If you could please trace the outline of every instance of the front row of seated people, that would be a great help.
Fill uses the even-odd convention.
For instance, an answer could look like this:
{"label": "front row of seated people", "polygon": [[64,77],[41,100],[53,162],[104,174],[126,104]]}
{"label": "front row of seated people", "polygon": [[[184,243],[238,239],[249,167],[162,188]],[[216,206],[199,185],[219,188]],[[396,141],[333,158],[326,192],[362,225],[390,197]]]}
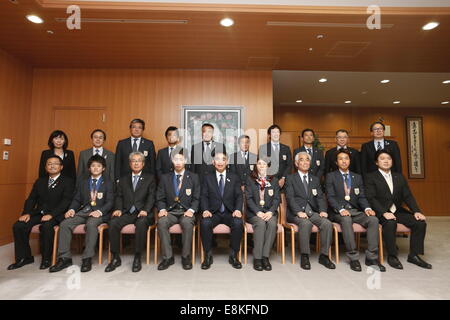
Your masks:
{"label": "front row of seated people", "polygon": [[[182,267],[186,270],[192,269],[192,241],[194,224],[199,220],[201,239],[205,254],[201,269],[209,269],[213,263],[213,229],[220,224],[226,224],[231,230],[230,241],[229,263],[236,269],[243,268],[238,257],[245,222],[252,224],[254,232],[253,267],[259,271],[272,269],[269,259],[278,226],[278,208],[281,200],[278,179],[267,174],[271,164],[268,158],[260,157],[246,181],[243,193],[240,178],[228,169],[228,159],[226,153],[218,152],[212,156],[215,172],[205,176],[201,186],[198,175],[186,169],[186,157],[182,152],[171,154],[174,171],[162,175],[158,187],[154,175],[143,172],[145,156],[139,152],[132,152],[129,157],[130,173],[120,178],[115,193],[113,183],[104,172],[106,168],[105,159],[97,154],[88,160],[89,176],[78,180],[75,190],[72,179],[61,175],[62,161],[57,155],[47,158],[45,169],[48,175],[38,179],[25,203],[23,213],[13,227],[15,246],[15,262],[7,268],[12,270],[34,262],[29,243],[29,235],[34,225],[39,225],[42,257],[40,269],[47,269],[51,272],[58,272],[72,265],[70,248],[73,229],[79,225],[85,225],[86,236],[81,268],[82,272],[90,271],[98,237],[98,226],[107,222],[112,259],[104,271],[111,272],[121,265],[120,250],[120,233],[123,227],[129,224],[135,224],[135,253],[131,271],[136,272],[141,271],[141,255],[145,248],[148,227],[154,222],[153,207],[157,208],[156,222],[161,243],[162,261],[158,266],[158,270],[164,270],[174,264],[169,228],[175,224],[180,224],[182,231]],[[379,149],[374,160],[379,169],[367,175],[364,185],[361,175],[349,171],[351,157],[349,151],[342,149],[336,153],[336,164],[339,169],[326,175],[325,196],[318,178],[310,173],[311,155],[301,150],[295,157],[296,172],[286,178],[287,222],[297,226],[301,269],[310,270],[310,236],[314,225],[320,232],[320,248],[319,263],[329,269],[336,269],[328,254],[332,242],[333,222],[340,224],[351,270],[362,271],[352,225],[356,223],[366,228],[368,245],[365,255],[365,264],[386,271],[385,267],[379,262],[378,231],[380,223],[390,266],[397,269],[404,268],[397,256],[396,236],[397,222],[411,229],[410,248],[407,261],[423,268],[432,269],[419,255],[424,255],[424,241],[426,230],[425,216],[421,212],[402,173],[391,172],[393,161],[389,151]],[[51,267],[51,261],[54,227],[59,224],[57,263]],[[242,213],[244,196],[246,200],[245,221]],[[401,206],[405,203],[410,211]]]}

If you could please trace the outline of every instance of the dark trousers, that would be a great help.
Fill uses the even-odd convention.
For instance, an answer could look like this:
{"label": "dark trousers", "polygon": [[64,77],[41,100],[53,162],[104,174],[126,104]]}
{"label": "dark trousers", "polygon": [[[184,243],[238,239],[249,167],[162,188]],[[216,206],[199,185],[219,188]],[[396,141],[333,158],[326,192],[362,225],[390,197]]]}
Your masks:
{"label": "dark trousers", "polygon": [[54,230],[54,226],[59,223],[53,218],[47,222],[41,223],[42,215],[37,215],[35,216],[31,216],[29,221],[25,223],[26,222],[17,221],[13,226],[13,231],[15,247],[15,255],[16,261],[25,258],[29,258],[32,256],[31,252],[31,248],[29,242],[29,238],[31,230],[36,224],[41,224],[39,228],[40,232],[39,238],[40,244],[40,248],[43,260],[51,260],[53,246]]}
{"label": "dark trousers", "polygon": [[200,224],[201,234],[201,238],[204,249],[207,254],[211,253],[213,234],[213,230],[216,226],[220,224],[224,224],[231,228],[230,242],[230,246],[233,254],[237,254],[239,252],[243,231],[243,223],[241,218],[232,217],[231,213],[224,213],[215,213],[210,217],[206,218],[202,218]]}
{"label": "dark trousers", "polygon": [[387,249],[388,255],[397,255],[396,238],[397,223],[400,223],[411,229],[410,246],[410,250],[409,254],[412,255],[424,254],[424,241],[426,233],[426,222],[422,221],[416,220],[413,214],[407,210],[403,208],[399,208],[394,214],[396,216],[396,220],[388,220],[383,217],[380,218],[380,224],[382,225],[383,239]]}
{"label": "dark trousers", "polygon": [[127,213],[123,213],[120,217],[112,217],[109,223],[109,235],[111,250],[112,254],[118,254],[120,250],[120,234],[123,227],[129,224],[133,224],[136,226],[135,235],[135,253],[139,254],[146,249],[146,242],[147,230],[151,223],[151,218],[147,217],[137,217],[138,212],[131,214]]}

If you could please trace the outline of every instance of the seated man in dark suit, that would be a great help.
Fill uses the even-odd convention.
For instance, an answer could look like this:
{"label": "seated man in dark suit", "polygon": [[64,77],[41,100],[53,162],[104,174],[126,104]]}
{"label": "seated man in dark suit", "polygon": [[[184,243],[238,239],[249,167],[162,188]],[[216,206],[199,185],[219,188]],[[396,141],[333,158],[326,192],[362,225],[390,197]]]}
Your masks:
{"label": "seated man in dark suit", "polygon": [[183,269],[187,270],[192,269],[191,255],[193,231],[195,220],[194,214],[198,211],[200,203],[200,183],[197,175],[185,169],[186,159],[183,152],[172,154],[172,160],[174,168],[174,172],[163,174],[159,183],[157,191],[157,201],[158,215],[159,219],[157,223],[158,232],[161,242],[161,247],[163,254],[163,261],[158,265],[158,270],[164,270],[174,263],[174,259],[170,239],[169,228],[175,224],[180,223],[182,230],[182,263]]}
{"label": "seated man in dark suit", "polygon": [[365,263],[368,266],[376,266],[380,271],[385,272],[385,267],[378,262],[378,249],[379,238],[378,233],[379,223],[374,211],[371,209],[364,192],[364,188],[363,181],[361,176],[349,170],[351,153],[345,149],[340,149],[336,155],[336,163],[339,169],[326,175],[326,188],[328,201],[334,212],[330,214],[330,218],[341,225],[342,232],[347,251],[347,256],[350,260],[350,266],[353,271],[361,271],[361,266],[359,262],[359,254],[357,250],[353,228],[353,223],[357,223],[367,229],[367,236],[368,246]]}
{"label": "seated man in dark suit", "polygon": [[165,131],[165,135],[168,145],[168,146],[159,150],[156,159],[156,173],[159,182],[163,174],[174,172],[173,171],[174,169],[172,161],[171,156],[182,151],[186,159],[188,158],[188,153],[183,147],[179,145],[180,141],[179,132],[178,128],[173,126],[169,126]]}
{"label": "seated man in dark suit", "polygon": [[350,165],[349,170],[354,173],[361,174],[361,170],[360,155],[359,151],[355,149],[348,146],[348,131],[344,129],[340,129],[336,131],[336,142],[337,146],[328,150],[325,155],[325,175],[331,172],[338,170],[336,162],[335,163],[336,157],[336,152],[343,149],[348,150],[350,154]]}
{"label": "seated man in dark suit", "polygon": [[372,140],[363,144],[362,143],[360,157],[361,155],[361,169],[363,177],[367,174],[378,170],[378,168],[375,164],[373,160],[376,152],[383,149],[389,152],[392,156],[393,160],[392,172],[402,173],[402,166],[399,146],[396,141],[390,140],[384,138],[385,126],[382,122],[377,121],[371,124],[370,129],[373,140]]}
{"label": "seated man in dark suit", "polygon": [[209,269],[213,261],[211,249],[212,245],[213,229],[219,224],[226,224],[231,230],[231,237],[230,244],[231,250],[229,258],[229,263],[236,269],[243,267],[238,259],[238,254],[243,231],[242,213],[243,201],[243,194],[241,190],[241,182],[238,176],[226,170],[228,163],[227,155],[223,152],[218,152],[214,154],[213,164],[215,168],[215,172],[211,174],[207,174],[204,178],[201,195],[201,205],[202,219],[200,223],[202,244],[206,253],[205,258],[202,264],[202,269]]}
{"label": "seated man in dark suit", "polygon": [[248,178],[253,170],[256,164],[257,159],[257,155],[249,151],[250,145],[250,137],[247,135],[241,135],[238,140],[238,145],[240,150],[235,153],[231,154],[229,167],[230,171],[236,174],[240,177],[241,181],[241,185],[243,190]]}
{"label": "seated man in dark suit", "polygon": [[95,254],[95,249],[98,238],[98,226],[109,219],[114,200],[113,182],[107,176],[103,174],[106,168],[106,161],[101,155],[94,155],[89,159],[88,164],[90,176],[80,178],[77,183],[75,194],[69,209],[65,214],[66,219],[61,222],[60,227],[58,243],[58,260],[56,264],[50,268],[49,272],[58,272],[72,265],[72,260],[70,250],[73,229],[80,224],[85,224],[86,233],[85,238],[85,248],[82,255],[82,261],[81,272],[87,272],[91,270],[92,266],[92,258]]}
{"label": "seated man in dark suit", "polygon": [[300,152],[307,152],[311,157],[311,162],[310,166],[309,173],[319,178],[319,182],[324,174],[325,168],[325,161],[324,156],[322,150],[314,146],[315,136],[315,132],[311,129],[307,128],[302,131],[301,134],[303,145],[302,147],[295,149],[293,154],[294,160],[296,154]]}
{"label": "seated man in dark suit", "polygon": [[37,179],[33,186],[32,190],[24,204],[24,208],[21,216],[17,222],[13,225],[13,229],[15,250],[15,263],[8,266],[8,270],[13,270],[34,262],[29,243],[29,236],[33,226],[40,224],[40,232],[39,236],[42,259],[40,269],[45,269],[50,267],[53,247],[54,228],[64,217],[64,213],[69,205],[72,198],[74,187],[74,181],[70,178],[66,176],[62,176],[61,173],[63,167],[61,158],[56,155],[47,157],[45,168],[47,176]]}
{"label": "seated man in dark suit", "polygon": [[310,248],[310,238],[313,225],[316,225],[320,230],[321,246],[320,250],[319,263],[330,269],[335,269],[335,265],[331,261],[328,256],[329,249],[331,245],[332,235],[332,225],[331,221],[327,219],[327,204],[323,194],[319,178],[309,173],[311,159],[311,155],[303,151],[296,154],[295,159],[295,164],[298,171],[288,176],[286,189],[287,207],[287,221],[298,225],[298,230],[301,258],[300,264],[302,269],[309,270],[311,267],[309,260]]}
{"label": "seated man in dark suit", "polygon": [[141,253],[145,250],[146,244],[146,239],[148,228],[153,220],[153,213],[152,209],[154,205],[156,188],[155,176],[151,174],[144,173],[145,157],[141,152],[132,152],[129,156],[129,165],[131,169],[131,173],[120,178],[117,187],[117,193],[115,203],[115,210],[109,223],[109,235],[112,257],[112,259],[105,269],[105,272],[111,272],[121,265],[121,259],[119,255],[120,249],[120,234],[123,227],[129,224],[135,224],[135,254],[132,269],[133,272],[138,272],[142,269],[141,260]]}
{"label": "seated man in dark suit", "polygon": [[[397,223],[400,223],[411,229],[410,249],[407,261],[427,269],[432,269],[431,265],[418,256],[424,254],[424,242],[426,231],[426,218],[421,212],[410,190],[407,182],[401,173],[392,171],[395,161],[392,155],[389,151],[381,149],[375,153],[374,161],[379,169],[367,175],[365,182],[367,197],[372,207],[375,211],[383,227],[383,239],[386,245],[388,256],[388,262],[391,267],[398,269],[404,269],[397,257],[396,237]],[[403,204],[404,202],[410,210],[404,209]]]}

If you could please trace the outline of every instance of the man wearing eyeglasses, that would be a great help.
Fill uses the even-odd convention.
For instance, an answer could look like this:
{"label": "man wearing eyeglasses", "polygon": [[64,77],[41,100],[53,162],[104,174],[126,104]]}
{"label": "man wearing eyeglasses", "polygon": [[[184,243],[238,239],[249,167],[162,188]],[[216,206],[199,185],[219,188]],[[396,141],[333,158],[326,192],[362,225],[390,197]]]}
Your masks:
{"label": "man wearing eyeglasses", "polygon": [[385,130],[385,126],[381,121],[376,121],[371,124],[370,129],[373,140],[362,144],[361,151],[361,169],[363,176],[378,169],[375,163],[374,159],[375,153],[379,150],[386,150],[390,152],[393,156],[393,165],[391,170],[394,172],[401,173],[402,171],[402,166],[400,152],[399,147],[396,141],[390,140],[384,138]]}

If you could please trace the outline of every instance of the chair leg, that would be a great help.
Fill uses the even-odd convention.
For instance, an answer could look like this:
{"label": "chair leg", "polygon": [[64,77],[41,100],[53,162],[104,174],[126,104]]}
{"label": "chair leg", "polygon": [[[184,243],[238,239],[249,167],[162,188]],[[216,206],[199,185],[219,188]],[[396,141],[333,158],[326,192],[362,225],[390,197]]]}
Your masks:
{"label": "chair leg", "polygon": [[242,242],[241,240],[238,256],[238,261],[241,262],[242,262],[241,256],[242,248]]}
{"label": "chair leg", "polygon": [[147,231],[146,248],[146,264],[149,265],[150,263],[150,236],[151,230],[149,227]]}
{"label": "chair leg", "polygon": [[285,236],[284,229],[282,229],[281,236],[280,245],[282,257],[282,264],[285,264]]}
{"label": "chair leg", "polygon": [[295,232],[292,228],[291,230],[291,250],[292,264],[295,264]]}
{"label": "chair leg", "polygon": [[100,228],[99,233],[99,251],[98,256],[99,254],[99,265],[103,264],[102,263],[102,259],[103,243],[103,228]]}
{"label": "chair leg", "polygon": [[202,264],[204,261],[204,253],[203,246],[200,240],[200,255],[201,259],[200,260]]}
{"label": "chair leg", "polygon": [[195,255],[195,243],[196,231],[196,227],[195,224],[193,228],[192,243],[192,265],[196,264],[195,263],[196,258]]}
{"label": "chair leg", "polygon": [[108,243],[108,263],[111,263],[111,249],[110,251],[111,247],[110,249],[110,243]]}
{"label": "chair leg", "polygon": [[319,253],[320,251],[320,245],[321,247],[320,238],[320,232],[319,230],[316,234],[316,253]]}
{"label": "chair leg", "polygon": [[246,228],[244,226],[244,264],[247,264],[247,234],[248,236]]}
{"label": "chair leg", "polygon": [[379,259],[381,264],[385,263],[384,262],[384,251],[383,246],[382,231],[382,227],[380,224],[379,228],[378,233],[379,231]]}
{"label": "chair leg", "polygon": [[335,257],[336,255],[335,259],[337,264],[339,263],[339,244],[338,240],[339,242],[338,232],[336,227],[334,227],[335,239],[334,238],[335,242]]}
{"label": "chair leg", "polygon": [[154,255],[154,263],[157,264],[158,262],[158,230],[156,227],[155,232],[155,237],[154,242],[155,240]]}
{"label": "chair leg", "polygon": [[361,233],[357,232],[359,233],[356,233],[356,238],[357,248],[358,252],[360,249],[360,245]]}
{"label": "chair leg", "polygon": [[55,229],[53,245],[52,260],[52,265],[55,265],[56,263],[57,248],[58,244],[59,231],[59,227],[55,228]]}

